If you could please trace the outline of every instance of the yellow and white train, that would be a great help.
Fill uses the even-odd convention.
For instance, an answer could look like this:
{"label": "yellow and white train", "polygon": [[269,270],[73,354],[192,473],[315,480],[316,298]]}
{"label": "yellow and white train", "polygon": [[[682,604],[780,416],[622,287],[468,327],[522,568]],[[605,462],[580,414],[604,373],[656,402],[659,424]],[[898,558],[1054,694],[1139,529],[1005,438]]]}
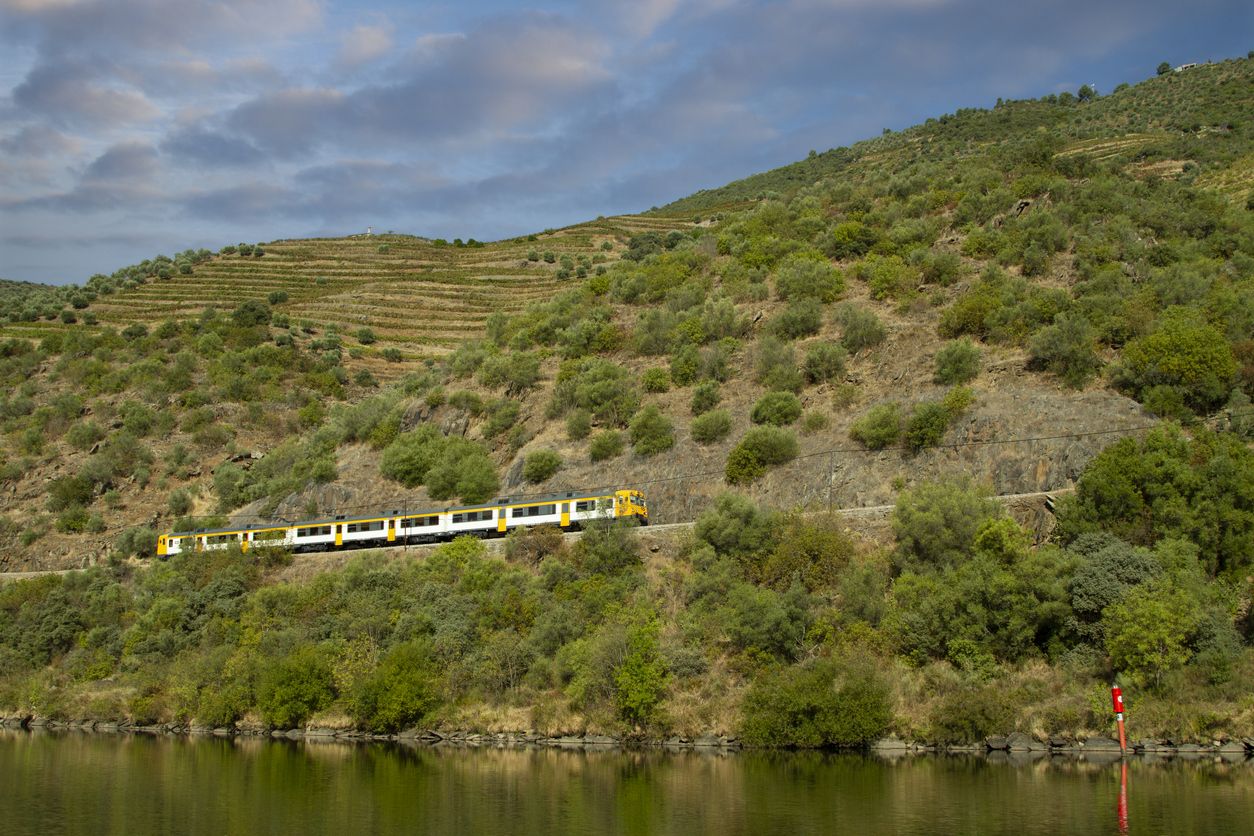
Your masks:
{"label": "yellow and white train", "polygon": [[418,511],[396,510],[365,516],[336,516],[287,524],[177,532],[158,536],[157,556],[237,547],[243,550],[260,546],[284,548],[296,551],[314,551],[438,542],[464,535],[485,537],[502,536],[515,528],[552,525],[568,531],[594,520],[630,519],[647,526],[648,510],[644,494],[639,490],[625,489],[594,493],[566,493],[515,500],[500,498],[493,503]]}

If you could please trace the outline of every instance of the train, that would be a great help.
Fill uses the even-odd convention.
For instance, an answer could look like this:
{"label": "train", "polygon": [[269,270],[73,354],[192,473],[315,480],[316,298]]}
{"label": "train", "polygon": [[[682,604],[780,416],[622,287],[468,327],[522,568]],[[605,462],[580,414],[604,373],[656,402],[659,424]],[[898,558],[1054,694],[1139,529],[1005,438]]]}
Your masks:
{"label": "train", "polygon": [[157,556],[161,558],[191,552],[236,548],[246,551],[258,547],[282,548],[297,552],[432,543],[450,540],[458,536],[499,537],[517,529],[548,525],[571,531],[595,520],[625,520],[648,525],[648,505],[643,491],[626,488],[592,492],[572,492],[515,499],[503,496],[490,503],[421,510],[390,510],[362,516],[337,515],[290,523],[174,532],[157,537]]}

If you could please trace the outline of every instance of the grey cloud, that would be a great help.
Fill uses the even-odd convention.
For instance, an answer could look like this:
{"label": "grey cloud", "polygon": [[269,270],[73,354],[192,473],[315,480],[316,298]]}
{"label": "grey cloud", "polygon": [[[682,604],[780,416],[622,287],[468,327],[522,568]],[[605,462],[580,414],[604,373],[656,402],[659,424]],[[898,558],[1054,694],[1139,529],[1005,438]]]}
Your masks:
{"label": "grey cloud", "polygon": [[75,153],[81,148],[82,142],[46,125],[39,124],[26,126],[12,135],[0,139],[0,149],[7,154],[20,157],[65,157]]}
{"label": "grey cloud", "polygon": [[84,172],[83,181],[91,183],[125,183],[132,186],[140,182],[150,180],[158,171],[157,151],[149,144],[137,141],[129,141],[112,146],[94,160]]}
{"label": "grey cloud", "polygon": [[517,131],[551,130],[553,119],[569,119],[613,91],[612,77],[600,62],[602,49],[597,39],[555,18],[534,15],[488,24],[463,36],[424,41],[398,69],[406,76],[394,83],[368,85],[348,93],[332,89],[299,89],[266,95],[240,106],[230,116],[228,125],[276,154],[300,154],[324,143],[386,145],[409,140],[455,140],[464,152],[468,143],[491,143]]}
{"label": "grey cloud", "polygon": [[101,83],[108,75],[108,62],[74,62],[36,66],[12,92],[13,102],[24,111],[39,115],[55,124],[106,127],[150,120],[160,113],[139,91]]}
{"label": "grey cloud", "polygon": [[257,146],[246,140],[215,131],[201,125],[194,125],[177,130],[169,135],[161,142],[161,150],[172,157],[199,166],[252,166],[265,161],[266,156]]}

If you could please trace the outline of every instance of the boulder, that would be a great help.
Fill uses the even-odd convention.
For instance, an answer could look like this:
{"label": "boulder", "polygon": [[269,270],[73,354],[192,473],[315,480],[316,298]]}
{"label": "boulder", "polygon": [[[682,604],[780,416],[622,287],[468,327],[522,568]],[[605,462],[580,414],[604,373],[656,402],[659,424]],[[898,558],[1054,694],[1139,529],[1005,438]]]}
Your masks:
{"label": "boulder", "polygon": [[986,748],[991,751],[1003,751],[1009,748],[1008,738],[1001,736],[990,736],[985,740]]}
{"label": "boulder", "polygon": [[1119,742],[1110,738],[1100,736],[1087,739],[1083,743],[1084,751],[1115,752],[1121,751]]}
{"label": "boulder", "polygon": [[1241,742],[1235,741],[1230,741],[1219,746],[1217,750],[1220,754],[1236,754],[1245,755],[1245,747]]}
{"label": "boulder", "polygon": [[702,734],[693,741],[693,745],[699,747],[716,747],[720,746],[720,741],[718,737],[710,734]]}
{"label": "boulder", "polygon": [[618,743],[616,739],[607,735],[587,734],[582,741],[587,745],[614,745]]}
{"label": "boulder", "polygon": [[880,751],[902,751],[910,749],[910,744],[894,737],[889,737],[876,740],[872,745],[872,749]]}
{"label": "boulder", "polygon": [[1044,749],[1045,747],[1028,734],[1021,732],[1015,732],[1007,737],[1007,748],[1013,752],[1039,751]]}

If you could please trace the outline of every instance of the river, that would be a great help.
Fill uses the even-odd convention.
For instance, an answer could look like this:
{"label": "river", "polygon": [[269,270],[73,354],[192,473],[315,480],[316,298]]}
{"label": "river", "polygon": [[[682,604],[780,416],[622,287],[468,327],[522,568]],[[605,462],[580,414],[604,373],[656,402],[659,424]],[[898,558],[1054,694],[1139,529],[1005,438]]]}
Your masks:
{"label": "river", "polygon": [[861,755],[438,748],[265,740],[0,731],[1,834],[39,835],[264,834],[351,836],[358,834],[670,834],[725,836],[736,834],[1101,834],[1127,832],[1135,834],[1254,833],[1254,764],[1178,760],[1154,763],[1133,759],[1126,768],[1126,801],[1121,812],[1121,763],[1057,758],[1017,761],[920,755],[892,761]]}

